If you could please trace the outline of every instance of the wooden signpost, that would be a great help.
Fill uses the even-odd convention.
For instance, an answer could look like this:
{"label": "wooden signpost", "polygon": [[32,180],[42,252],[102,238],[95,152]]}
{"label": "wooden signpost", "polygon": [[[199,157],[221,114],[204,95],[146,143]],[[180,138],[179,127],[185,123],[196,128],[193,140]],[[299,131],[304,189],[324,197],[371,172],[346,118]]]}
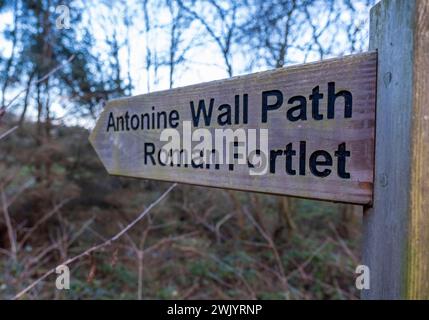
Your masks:
{"label": "wooden signpost", "polygon": [[[107,170],[111,174],[235,189],[362,204],[370,204],[372,200],[373,180],[376,70],[376,53],[367,53],[260,73],[112,101],[107,104],[91,135],[90,140]],[[163,132],[177,137],[178,145],[174,150],[195,154],[191,160],[174,163],[161,159],[166,141],[161,141]],[[194,149],[204,138],[209,146],[208,151],[218,152],[221,158],[216,161],[196,161],[200,155]],[[262,157],[257,161],[252,161],[252,149],[254,158]],[[266,148],[261,146],[266,138]],[[259,172],[254,167],[261,164]],[[232,156],[229,162],[225,155]]]}
{"label": "wooden signpost", "polygon": [[377,111],[374,204],[364,209],[363,263],[369,267],[371,278],[370,290],[362,290],[362,297],[366,299],[429,299],[429,0],[383,0],[372,8],[370,20],[370,50],[378,50]]}
{"label": "wooden signpost", "polygon": [[111,101],[107,104],[90,136],[91,142],[109,174],[276,194],[364,205],[364,234],[363,262],[370,270],[370,289],[363,291],[362,298],[429,298],[429,155],[429,0],[383,0],[371,10],[370,52],[181,88]]}

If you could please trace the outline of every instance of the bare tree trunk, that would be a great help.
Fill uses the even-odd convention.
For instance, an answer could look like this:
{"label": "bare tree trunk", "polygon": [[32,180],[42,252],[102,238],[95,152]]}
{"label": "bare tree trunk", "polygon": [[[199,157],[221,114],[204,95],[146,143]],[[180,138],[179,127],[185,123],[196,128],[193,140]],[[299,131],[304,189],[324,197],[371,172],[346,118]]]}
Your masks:
{"label": "bare tree trunk", "polygon": [[151,28],[149,17],[149,15],[148,0],[144,0],[143,4],[143,8],[145,24],[146,49],[146,69],[147,87],[147,91],[150,92],[151,86],[151,78],[150,74],[152,63],[152,54],[149,43],[150,41],[149,37],[149,33]]}
{"label": "bare tree trunk", "polygon": [[7,88],[8,88],[10,77],[9,75],[15,55],[15,50],[17,42],[18,20],[18,2],[19,1],[15,0],[14,7],[14,27],[11,33],[12,45],[11,54],[9,58],[7,60],[6,66],[4,71],[5,77],[5,79],[2,88],[2,99],[0,107],[4,107],[5,105],[5,96]]}
{"label": "bare tree trunk", "polygon": [[28,107],[29,100],[29,96],[31,91],[32,81],[34,77],[34,73],[31,73],[27,82],[24,100],[23,105],[23,110],[22,110],[18,124],[21,128],[22,127],[25,117]]}

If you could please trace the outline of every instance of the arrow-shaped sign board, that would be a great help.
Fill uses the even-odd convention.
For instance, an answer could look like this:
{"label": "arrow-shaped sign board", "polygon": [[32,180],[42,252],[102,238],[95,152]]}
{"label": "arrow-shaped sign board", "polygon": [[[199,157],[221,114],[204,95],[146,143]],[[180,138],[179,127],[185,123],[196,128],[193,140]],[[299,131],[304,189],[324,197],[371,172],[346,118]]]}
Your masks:
{"label": "arrow-shaped sign board", "polygon": [[365,53],[346,57],[263,72],[169,90],[115,100],[108,102],[90,136],[90,141],[109,174],[209,186],[360,204],[371,204],[373,190],[376,78],[377,53]]}

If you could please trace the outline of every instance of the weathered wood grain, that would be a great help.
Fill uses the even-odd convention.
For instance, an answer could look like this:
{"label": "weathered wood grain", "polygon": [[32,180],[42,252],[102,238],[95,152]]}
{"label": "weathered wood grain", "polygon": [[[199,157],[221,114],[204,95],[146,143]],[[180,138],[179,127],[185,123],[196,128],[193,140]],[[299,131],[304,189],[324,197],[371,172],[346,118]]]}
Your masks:
{"label": "weathered wood grain", "polygon": [[[90,140],[107,170],[110,174],[179,182],[214,187],[227,188],[360,204],[368,204],[372,202],[373,179],[376,69],[376,53],[372,52],[314,63],[290,67],[191,86],[111,101],[107,104],[90,136]],[[149,141],[160,147],[159,137],[161,130],[106,131],[110,113],[122,116],[127,110],[131,113],[148,112],[155,105],[155,111],[167,111],[175,109],[180,113],[180,124],[177,129],[181,132],[183,120],[191,120],[190,100],[197,104],[200,99],[205,99],[207,105],[210,98],[215,98],[214,111],[220,104],[229,103],[234,109],[234,95],[248,94],[248,124],[238,123],[223,127],[216,123],[216,117],[210,126],[199,126],[211,130],[222,128],[230,128],[234,130],[238,128],[253,129],[268,128],[269,140],[269,149],[285,149],[286,144],[291,143],[298,149],[300,141],[306,141],[308,154],[321,149],[330,152],[333,158],[332,174],[324,178],[313,176],[307,163],[304,176],[298,175],[288,175],[285,171],[284,157],[276,161],[277,169],[275,174],[270,173],[260,176],[250,176],[246,166],[236,166],[232,172],[226,166],[222,166],[220,170],[187,168],[174,166],[154,166],[143,162],[143,143]],[[344,98],[338,98],[334,119],[327,119],[327,106],[328,82],[335,82],[335,91],[347,90],[353,94],[353,112],[351,118],[344,118]],[[266,124],[261,121],[261,93],[268,90],[280,90],[284,96],[284,103],[278,110],[269,111]],[[288,105],[288,99],[300,95],[307,98],[307,120],[291,122],[286,117],[287,110],[297,103]],[[345,142],[351,154],[347,161],[347,169],[351,175],[349,179],[340,178],[335,171],[337,165],[334,152],[340,144]],[[320,92],[325,95],[320,101],[320,113],[325,117],[321,120],[313,120],[311,112],[312,103],[308,98],[315,86],[320,86]]]}
{"label": "weathered wood grain", "polygon": [[429,2],[421,0],[416,3],[416,19],[414,41],[414,49],[413,82],[415,86],[414,95],[414,110],[412,124],[413,128],[412,153],[411,184],[411,203],[412,213],[409,225],[410,235],[408,254],[410,263],[407,274],[408,279],[407,292],[407,297],[414,299],[429,299],[429,252],[428,248],[429,242]]}
{"label": "weathered wood grain", "polygon": [[362,291],[362,299],[402,299],[406,298],[429,299],[429,293],[429,57],[429,0],[383,0],[371,10],[370,37],[370,50],[378,50],[377,116],[376,127],[376,152],[374,206],[364,211],[363,262],[370,270],[370,289]]}

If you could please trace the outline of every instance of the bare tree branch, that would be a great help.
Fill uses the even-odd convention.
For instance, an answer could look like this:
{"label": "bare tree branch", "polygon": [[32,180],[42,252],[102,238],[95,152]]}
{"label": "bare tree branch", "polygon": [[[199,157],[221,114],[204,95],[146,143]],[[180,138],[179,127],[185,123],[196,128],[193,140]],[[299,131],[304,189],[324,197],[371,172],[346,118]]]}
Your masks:
{"label": "bare tree branch", "polygon": [[111,238],[102,243],[92,247],[88,249],[82,253],[70,258],[57,266],[51,269],[42,276],[28,286],[13,297],[13,300],[19,299],[25,294],[50,275],[54,273],[57,267],[63,265],[68,265],[90,254],[95,251],[99,250],[110,245],[121,237],[136,224],[145,216],[158,204],[177,186],[177,183],[174,183],[156,200],[149,205],[143,212],[117,234]]}
{"label": "bare tree branch", "polygon": [[[75,57],[75,55],[72,55],[63,63],[59,65],[50,71],[45,75],[42,78],[38,79],[31,84],[32,85],[40,83],[44,81],[57,72],[63,68],[72,61]],[[6,110],[11,106],[14,101],[19,98],[20,95],[26,92],[27,88],[26,88],[17,93],[9,102],[9,103],[4,106],[2,106],[1,110],[5,111]]]}
{"label": "bare tree branch", "polygon": [[1,140],[6,137],[10,134],[14,132],[17,128],[18,130],[18,126],[15,126],[9,129],[5,132],[0,135],[0,140]]}
{"label": "bare tree branch", "polygon": [[17,247],[15,234],[10,217],[8,209],[6,196],[4,191],[2,188],[1,192],[2,208],[6,225],[10,244],[12,258],[16,263],[17,255]]}

